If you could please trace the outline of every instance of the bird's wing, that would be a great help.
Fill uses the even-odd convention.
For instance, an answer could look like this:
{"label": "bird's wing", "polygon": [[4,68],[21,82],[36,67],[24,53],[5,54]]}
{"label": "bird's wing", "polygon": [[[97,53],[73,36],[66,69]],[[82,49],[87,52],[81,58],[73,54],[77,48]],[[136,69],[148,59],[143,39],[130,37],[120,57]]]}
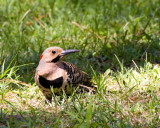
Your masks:
{"label": "bird's wing", "polygon": [[64,71],[65,69],[67,73],[71,83],[69,84],[83,84],[87,86],[91,86],[91,81],[90,83],[91,78],[89,78],[88,74],[78,69],[74,64],[68,62],[64,62],[64,60],[62,63],[64,67]]}

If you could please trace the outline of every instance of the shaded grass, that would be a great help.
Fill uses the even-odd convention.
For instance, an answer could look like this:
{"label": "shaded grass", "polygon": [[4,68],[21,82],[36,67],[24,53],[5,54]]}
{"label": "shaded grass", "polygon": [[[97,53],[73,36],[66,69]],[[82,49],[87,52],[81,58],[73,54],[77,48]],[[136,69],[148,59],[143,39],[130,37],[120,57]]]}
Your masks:
{"label": "shaded grass", "polygon": [[[160,95],[159,93],[160,85],[160,69],[158,65],[153,67],[151,66],[160,62],[160,5],[159,0],[139,0],[141,1],[132,0],[128,1],[124,0],[96,0],[91,1],[87,0],[44,0],[46,1],[38,0],[33,1],[31,0],[22,1],[12,0],[0,0],[0,66],[1,70],[0,79],[0,127],[81,127],[160,127],[159,116]],[[79,54],[67,57],[66,60],[73,63],[93,76],[93,81],[98,85],[97,94],[76,94],[68,98],[64,96],[62,102],[56,97],[53,103],[48,105],[44,103],[44,98],[33,80],[34,72],[39,60],[38,59],[41,52],[49,46],[59,46],[65,49],[72,48],[82,50]],[[23,64],[35,63],[28,65]]]}
{"label": "shaded grass", "polygon": [[[85,65],[89,64],[93,66],[97,67],[104,72],[108,68],[112,66],[114,68],[118,66],[117,62],[113,56],[115,54],[122,60],[123,58],[125,65],[131,65],[131,60],[133,59],[138,63],[144,60],[146,53],[148,54],[148,61],[151,61],[155,63],[159,63],[160,47],[159,42],[159,30],[160,26],[159,17],[159,4],[158,0],[152,1],[125,1],[125,0],[118,2],[117,0],[97,1],[92,2],[90,1],[74,1],[70,0],[66,2],[64,1],[49,1],[51,0],[43,1],[39,0],[35,1],[27,1],[19,2],[15,0],[12,0],[12,2],[1,0],[1,22],[0,20],[1,28],[1,56],[0,60],[3,61],[7,55],[7,62],[9,62],[14,55],[18,53],[16,64],[33,63],[33,62],[37,63],[39,54],[47,47],[57,45],[65,49],[70,48],[80,49],[81,53],[77,56],[82,60],[75,60],[75,56],[68,58],[78,64],[83,68],[82,63],[87,58]],[[84,29],[73,24],[72,23],[73,21],[88,28],[89,29]],[[25,76],[26,70],[34,70],[37,64],[34,67],[26,68],[23,76]],[[104,38],[100,40],[96,35]],[[88,31],[90,28],[93,32]],[[101,64],[103,62],[106,64]]]}

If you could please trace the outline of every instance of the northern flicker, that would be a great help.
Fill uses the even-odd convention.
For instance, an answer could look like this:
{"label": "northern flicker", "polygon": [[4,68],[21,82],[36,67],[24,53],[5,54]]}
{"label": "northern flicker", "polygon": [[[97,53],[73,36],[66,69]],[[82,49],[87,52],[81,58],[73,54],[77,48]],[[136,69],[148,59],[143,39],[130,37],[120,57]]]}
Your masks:
{"label": "northern flicker", "polygon": [[84,72],[80,70],[74,65],[73,64],[68,62],[62,61],[62,58],[66,55],[70,54],[71,53],[79,52],[79,50],[63,50],[62,48],[58,47],[49,47],[42,53],[40,57],[40,61],[38,66],[36,69],[35,77],[36,85],[37,83],[39,87],[42,92],[48,101],[49,100],[51,103],[52,99],[52,94],[59,95],[64,91],[68,94],[70,93],[70,87],[76,87],[80,84],[84,85],[87,87],[93,87],[91,84],[89,76]]}

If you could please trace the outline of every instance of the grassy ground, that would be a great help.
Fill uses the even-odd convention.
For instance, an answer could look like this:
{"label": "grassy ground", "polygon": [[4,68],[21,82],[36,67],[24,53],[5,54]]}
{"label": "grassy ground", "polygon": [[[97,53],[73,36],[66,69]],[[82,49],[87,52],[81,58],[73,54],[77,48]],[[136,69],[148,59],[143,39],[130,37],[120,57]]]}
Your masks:
{"label": "grassy ground", "polygon": [[[160,66],[158,65],[160,62],[160,4],[159,0],[120,0],[37,0],[0,0],[0,91],[0,127],[4,128],[7,127],[13,128],[20,127],[35,128],[58,127],[73,127],[77,128],[92,127],[149,127],[156,128],[160,127]],[[75,94],[66,99],[65,94],[61,102],[56,96],[52,104],[45,104],[43,96],[34,82],[34,72],[39,60],[39,56],[42,51],[51,46],[59,46],[65,49],[71,48],[81,50],[81,52],[65,58],[66,61],[72,62],[92,76],[98,88],[96,94]]]}

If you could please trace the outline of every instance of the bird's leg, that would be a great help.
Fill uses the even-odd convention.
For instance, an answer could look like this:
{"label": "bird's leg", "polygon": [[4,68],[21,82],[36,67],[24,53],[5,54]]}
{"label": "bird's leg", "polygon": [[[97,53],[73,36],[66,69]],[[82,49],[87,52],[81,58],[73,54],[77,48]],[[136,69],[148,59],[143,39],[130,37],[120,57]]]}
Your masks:
{"label": "bird's leg", "polygon": [[52,103],[52,95],[50,96],[46,95],[45,98],[46,98],[45,103],[48,104],[48,103]]}
{"label": "bird's leg", "polygon": [[94,94],[95,94],[96,91],[96,87],[92,86],[89,87],[82,84],[79,84],[79,89],[80,87],[81,92],[90,92]]}

